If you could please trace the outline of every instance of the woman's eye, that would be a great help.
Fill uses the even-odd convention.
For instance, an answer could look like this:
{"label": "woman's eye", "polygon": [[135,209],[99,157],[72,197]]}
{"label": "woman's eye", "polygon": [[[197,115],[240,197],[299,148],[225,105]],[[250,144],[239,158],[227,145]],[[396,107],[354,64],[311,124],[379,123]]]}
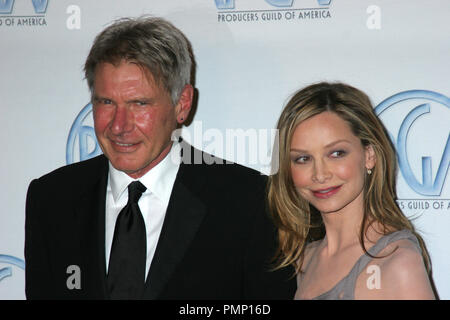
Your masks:
{"label": "woman's eye", "polygon": [[342,157],[346,155],[346,152],[343,150],[338,150],[333,152],[332,151],[331,156],[334,158],[338,158]]}
{"label": "woman's eye", "polygon": [[310,159],[309,156],[300,156],[296,158],[295,161],[296,163],[300,163],[301,164],[305,163]]}

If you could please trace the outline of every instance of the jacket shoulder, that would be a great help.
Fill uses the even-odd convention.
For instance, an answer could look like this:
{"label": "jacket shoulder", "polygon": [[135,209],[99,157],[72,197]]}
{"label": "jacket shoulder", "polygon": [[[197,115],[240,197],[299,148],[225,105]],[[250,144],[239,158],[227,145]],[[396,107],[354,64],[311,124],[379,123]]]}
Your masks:
{"label": "jacket shoulder", "polygon": [[189,145],[189,147],[187,155],[182,156],[182,163],[187,170],[192,174],[205,176],[207,180],[213,179],[220,179],[222,183],[230,181],[240,181],[243,185],[247,182],[254,183],[266,183],[267,179],[266,175],[254,169],[235,163],[226,160],[197,149]]}
{"label": "jacket shoulder", "polygon": [[51,185],[63,183],[64,185],[78,187],[87,180],[107,172],[108,164],[107,158],[103,155],[98,156],[90,159],[60,167],[42,176],[34,181],[37,183],[44,185]]}

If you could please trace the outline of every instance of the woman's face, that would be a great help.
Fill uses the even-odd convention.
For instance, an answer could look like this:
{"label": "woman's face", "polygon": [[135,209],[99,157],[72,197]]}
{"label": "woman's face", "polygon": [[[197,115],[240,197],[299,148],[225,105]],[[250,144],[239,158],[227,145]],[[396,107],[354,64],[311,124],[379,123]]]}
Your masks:
{"label": "woman's face", "polygon": [[363,210],[363,193],[364,181],[367,170],[373,168],[376,161],[372,147],[364,147],[359,138],[353,134],[348,124],[335,113],[327,111],[314,116],[300,123],[296,128],[293,135],[290,151],[291,167],[291,173],[294,184],[299,194],[322,213],[336,213],[345,210]]}

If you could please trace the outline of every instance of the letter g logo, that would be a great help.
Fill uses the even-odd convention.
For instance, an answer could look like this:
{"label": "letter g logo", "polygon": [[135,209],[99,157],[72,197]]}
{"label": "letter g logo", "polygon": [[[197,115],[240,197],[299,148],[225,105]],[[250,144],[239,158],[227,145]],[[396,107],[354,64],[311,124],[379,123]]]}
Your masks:
{"label": "letter g logo", "polygon": [[[25,264],[23,260],[15,257],[13,256],[0,254],[0,264],[4,264],[3,263],[16,266],[24,270],[25,268]],[[4,278],[12,276],[12,269],[10,266],[3,268],[0,267],[0,283]]]}
{"label": "letter g logo", "polygon": [[[432,156],[421,156],[422,174],[422,182],[419,182],[415,176],[408,157],[407,142],[413,123],[417,121],[422,116],[430,113],[430,103],[437,103],[445,106],[450,109],[450,99],[443,95],[432,91],[420,90],[412,90],[399,93],[388,98],[382,102],[375,108],[375,112],[379,115],[387,109],[393,107],[406,100],[421,100],[420,104],[415,106],[406,116],[401,123],[397,138],[397,142],[393,141],[398,153],[399,165],[400,169],[405,180],[412,189],[419,194],[429,196],[439,196],[442,191],[450,163],[450,118],[447,113],[444,121],[447,140],[439,163],[437,172],[434,181],[432,177]],[[420,146],[413,147],[420,150]],[[425,99],[426,103],[422,103]]]}

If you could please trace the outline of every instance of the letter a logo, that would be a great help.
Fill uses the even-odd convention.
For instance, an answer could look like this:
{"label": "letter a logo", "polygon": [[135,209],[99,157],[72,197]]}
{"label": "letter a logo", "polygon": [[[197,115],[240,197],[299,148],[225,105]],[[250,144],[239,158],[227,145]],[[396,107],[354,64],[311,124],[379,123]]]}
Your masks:
{"label": "letter a logo", "polygon": [[75,265],[71,265],[67,267],[66,273],[71,275],[67,278],[66,284],[68,289],[70,290],[77,289],[77,290],[81,289],[81,271],[79,266]]}

